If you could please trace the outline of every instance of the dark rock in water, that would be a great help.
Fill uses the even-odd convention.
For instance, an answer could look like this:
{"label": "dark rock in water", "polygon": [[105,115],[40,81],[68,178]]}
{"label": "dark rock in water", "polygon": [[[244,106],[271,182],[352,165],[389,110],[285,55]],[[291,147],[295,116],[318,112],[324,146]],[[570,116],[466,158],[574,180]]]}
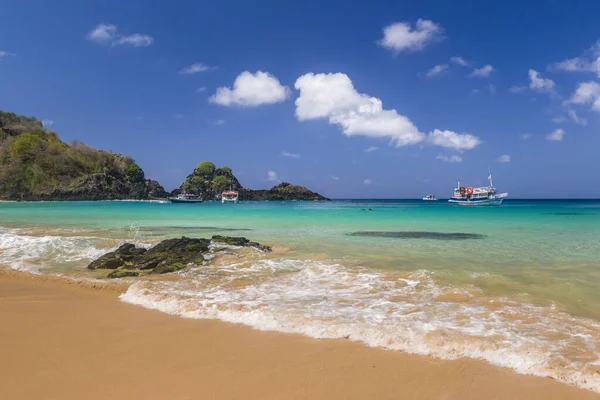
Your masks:
{"label": "dark rock in water", "polygon": [[147,250],[144,248],[136,248],[135,244],[126,243],[118,248],[115,252],[115,256],[120,259],[124,261],[131,261],[135,257],[139,255],[144,254]]}
{"label": "dark rock in water", "polygon": [[252,242],[248,239],[244,237],[234,237],[215,235],[211,238],[214,242],[221,243],[229,245],[244,247],[253,247],[259,250],[264,252],[268,252],[272,251],[271,247],[260,244],[256,242]]}
{"label": "dark rock in water", "polygon": [[93,261],[88,265],[88,269],[94,270],[97,269],[115,269],[122,266],[124,264],[123,261],[116,257],[116,252],[110,252],[103,255],[97,259]]}
{"label": "dark rock in water", "polygon": [[105,254],[88,265],[88,269],[115,269],[124,266],[129,265],[134,257],[138,256],[145,253],[146,249],[142,248],[138,248],[133,244],[125,243],[116,250]]}
{"label": "dark rock in water", "polygon": [[201,265],[204,260],[203,256],[199,255],[195,260],[191,261],[184,258],[176,259],[168,259],[163,261],[156,267],[150,272],[153,274],[162,274],[176,272],[185,268],[190,264]]}
{"label": "dark rock in water", "polygon": [[[109,274],[108,278],[120,278],[128,276],[139,276],[143,274],[164,274],[179,271],[191,264],[196,265],[202,265],[204,261],[203,253],[208,252],[211,240],[194,238],[180,237],[182,238],[164,240],[148,250],[141,248],[137,248],[134,244],[126,243],[120,246],[117,250],[105,254],[88,265],[88,269],[113,269],[114,271]],[[214,241],[221,243],[247,247],[254,247],[264,252],[271,251],[271,248],[241,237],[217,236],[212,237]]]}
{"label": "dark rock in water", "polygon": [[576,212],[552,212],[548,213],[544,213],[547,215],[556,215],[573,216],[586,215],[586,213]]}
{"label": "dark rock in water", "polygon": [[[202,253],[208,251],[210,242],[208,239],[199,239],[183,237],[179,239],[172,239],[164,240],[135,259],[132,267],[136,269],[149,270],[153,270],[152,273],[161,273],[172,272],[181,268],[169,270],[168,265],[184,263],[185,265],[192,263],[199,265],[203,263],[203,258]],[[165,272],[155,272],[156,267]]]}
{"label": "dark rock in water", "polygon": [[140,273],[135,271],[130,271],[119,268],[113,271],[107,275],[107,278],[117,278],[132,277],[136,277],[140,275]]}
{"label": "dark rock in water", "polygon": [[456,240],[479,239],[485,238],[486,236],[481,234],[463,233],[454,233],[432,232],[411,231],[399,232],[371,231],[350,232],[349,236],[357,236],[374,237],[389,238],[412,239],[423,239],[446,240]]}

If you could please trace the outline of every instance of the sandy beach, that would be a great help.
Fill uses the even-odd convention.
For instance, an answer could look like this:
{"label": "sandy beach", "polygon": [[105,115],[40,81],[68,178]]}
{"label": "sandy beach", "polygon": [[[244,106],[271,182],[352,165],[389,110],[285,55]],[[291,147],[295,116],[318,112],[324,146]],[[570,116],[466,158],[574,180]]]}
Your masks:
{"label": "sandy beach", "polygon": [[600,395],[543,378],[522,375],[475,360],[442,361],[433,358],[371,348],[345,340],[316,340],[297,335],[256,331],[246,327],[217,321],[184,319],[120,302],[117,297],[125,287],[63,280],[55,277],[35,276],[2,269],[0,273],[0,375],[0,398],[5,399],[171,399],[175,400],[194,399],[479,399],[599,399]]}

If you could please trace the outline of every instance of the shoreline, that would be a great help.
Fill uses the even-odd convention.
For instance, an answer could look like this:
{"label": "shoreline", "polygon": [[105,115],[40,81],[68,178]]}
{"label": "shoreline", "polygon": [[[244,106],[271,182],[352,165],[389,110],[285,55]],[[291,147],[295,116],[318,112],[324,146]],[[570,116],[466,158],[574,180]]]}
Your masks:
{"label": "shoreline", "polygon": [[600,399],[600,394],[570,386],[551,379],[519,374],[509,369],[493,366],[484,361],[471,359],[445,360],[370,347],[343,339],[314,339],[295,334],[258,331],[246,326],[214,320],[186,319],[118,301],[118,295],[127,289],[128,284],[71,280],[60,276],[36,275],[0,268],[0,352],[3,356],[0,362],[0,373],[8,384],[0,385],[0,398],[39,399],[150,399],[235,399],[362,399],[433,398],[456,399],[504,398],[519,399]]}

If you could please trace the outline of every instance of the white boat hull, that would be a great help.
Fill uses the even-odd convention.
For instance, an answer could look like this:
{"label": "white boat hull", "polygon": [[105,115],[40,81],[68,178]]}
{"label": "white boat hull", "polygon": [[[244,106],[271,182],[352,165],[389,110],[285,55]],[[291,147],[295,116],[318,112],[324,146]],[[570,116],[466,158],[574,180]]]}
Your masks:
{"label": "white boat hull", "polygon": [[505,193],[499,194],[492,197],[484,198],[468,199],[464,198],[456,199],[451,199],[447,200],[451,203],[456,204],[463,206],[500,206],[505,198],[509,195]]}

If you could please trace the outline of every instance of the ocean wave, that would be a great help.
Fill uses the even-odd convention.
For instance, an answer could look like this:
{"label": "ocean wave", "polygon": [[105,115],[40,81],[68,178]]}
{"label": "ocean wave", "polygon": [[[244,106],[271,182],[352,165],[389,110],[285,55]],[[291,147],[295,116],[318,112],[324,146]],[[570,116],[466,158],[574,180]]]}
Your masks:
{"label": "ocean wave", "polygon": [[505,298],[489,297],[474,287],[456,287],[439,285],[426,270],[405,273],[348,267],[338,263],[309,260],[269,259],[249,262],[245,261],[221,266],[207,266],[184,273],[184,279],[176,281],[137,281],[120,297],[124,301],[188,318],[214,319],[243,324],[259,329],[302,334],[316,338],[346,338],[373,346],[448,359],[464,357],[482,359],[499,366],[511,368],[519,373],[550,377],[569,384],[600,392],[600,324],[590,320],[574,317],[553,306],[536,306]]}
{"label": "ocean wave", "polygon": [[[36,235],[30,230],[0,228],[0,264],[8,266],[14,269],[34,273],[38,273],[54,267],[76,267],[85,268],[88,263],[107,252],[115,250],[119,245],[124,244],[123,240],[85,236]],[[137,232],[132,228],[133,240],[127,240],[141,246],[148,247],[151,245],[136,240]],[[70,233],[67,229],[64,233]]]}

